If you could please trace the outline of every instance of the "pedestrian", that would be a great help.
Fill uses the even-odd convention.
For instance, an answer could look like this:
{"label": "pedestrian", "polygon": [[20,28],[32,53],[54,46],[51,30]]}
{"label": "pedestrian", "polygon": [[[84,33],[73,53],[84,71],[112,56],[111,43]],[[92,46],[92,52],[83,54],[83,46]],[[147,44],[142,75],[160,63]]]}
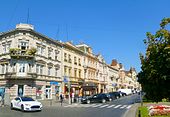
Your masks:
{"label": "pedestrian", "polygon": [[63,96],[61,92],[60,97],[61,106],[62,106],[63,100]]}

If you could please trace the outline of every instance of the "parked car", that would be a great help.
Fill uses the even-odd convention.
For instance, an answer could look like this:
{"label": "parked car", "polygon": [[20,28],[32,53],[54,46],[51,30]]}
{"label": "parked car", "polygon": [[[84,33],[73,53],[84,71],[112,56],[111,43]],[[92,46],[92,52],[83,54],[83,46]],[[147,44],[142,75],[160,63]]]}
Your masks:
{"label": "parked car", "polygon": [[95,95],[83,98],[82,98],[81,102],[84,103],[90,104],[91,103],[96,103],[100,102],[105,103],[106,101],[110,101],[112,99],[109,97],[110,96],[104,93],[100,93],[102,94],[95,94]]}
{"label": "parked car", "polygon": [[125,93],[127,94],[125,95],[128,95],[132,94],[132,90],[130,89],[119,89],[118,91]]}
{"label": "parked car", "polygon": [[120,92],[121,96],[127,96],[127,94],[123,92],[120,91],[119,94]]}
{"label": "parked car", "polygon": [[40,102],[36,101],[30,97],[17,97],[11,101],[11,109],[15,109],[13,108],[18,109],[20,109],[22,111],[41,111],[42,109],[42,104]]}
{"label": "parked car", "polygon": [[112,100],[120,98],[121,96],[120,92],[110,92],[108,93],[109,95]]}

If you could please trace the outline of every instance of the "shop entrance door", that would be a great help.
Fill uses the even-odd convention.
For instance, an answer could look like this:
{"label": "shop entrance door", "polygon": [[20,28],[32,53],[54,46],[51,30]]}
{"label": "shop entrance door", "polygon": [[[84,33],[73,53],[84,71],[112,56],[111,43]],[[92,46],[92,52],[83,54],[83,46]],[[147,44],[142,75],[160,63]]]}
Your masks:
{"label": "shop entrance door", "polygon": [[24,92],[24,85],[18,85],[18,96],[23,96]]}
{"label": "shop entrance door", "polygon": [[51,88],[46,88],[46,99],[52,99],[52,97],[51,94],[52,96],[51,92]]}

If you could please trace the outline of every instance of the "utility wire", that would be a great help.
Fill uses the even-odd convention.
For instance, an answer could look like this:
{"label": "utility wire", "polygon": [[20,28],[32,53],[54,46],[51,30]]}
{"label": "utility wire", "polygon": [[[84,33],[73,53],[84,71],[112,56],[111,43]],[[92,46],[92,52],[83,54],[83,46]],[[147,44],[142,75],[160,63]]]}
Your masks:
{"label": "utility wire", "polygon": [[18,5],[20,1],[21,0],[17,0],[16,3],[16,4],[13,11],[11,16],[7,24],[6,25],[7,30],[10,26],[15,14],[18,7]]}

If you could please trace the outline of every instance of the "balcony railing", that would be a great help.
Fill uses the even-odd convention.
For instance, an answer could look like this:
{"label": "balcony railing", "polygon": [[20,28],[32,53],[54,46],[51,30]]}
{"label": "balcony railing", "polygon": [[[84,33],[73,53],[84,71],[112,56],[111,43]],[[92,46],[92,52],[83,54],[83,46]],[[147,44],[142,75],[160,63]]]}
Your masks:
{"label": "balcony railing", "polygon": [[36,50],[35,48],[28,49],[24,50],[17,48],[10,48],[10,56],[13,58],[24,58],[22,57],[27,58],[33,58],[35,56]]}
{"label": "balcony railing", "polygon": [[18,74],[20,73],[12,72],[8,72],[5,74],[5,78],[8,79],[23,79],[21,78],[28,79],[33,79],[37,78],[37,74],[35,73],[26,73],[23,75]]}

